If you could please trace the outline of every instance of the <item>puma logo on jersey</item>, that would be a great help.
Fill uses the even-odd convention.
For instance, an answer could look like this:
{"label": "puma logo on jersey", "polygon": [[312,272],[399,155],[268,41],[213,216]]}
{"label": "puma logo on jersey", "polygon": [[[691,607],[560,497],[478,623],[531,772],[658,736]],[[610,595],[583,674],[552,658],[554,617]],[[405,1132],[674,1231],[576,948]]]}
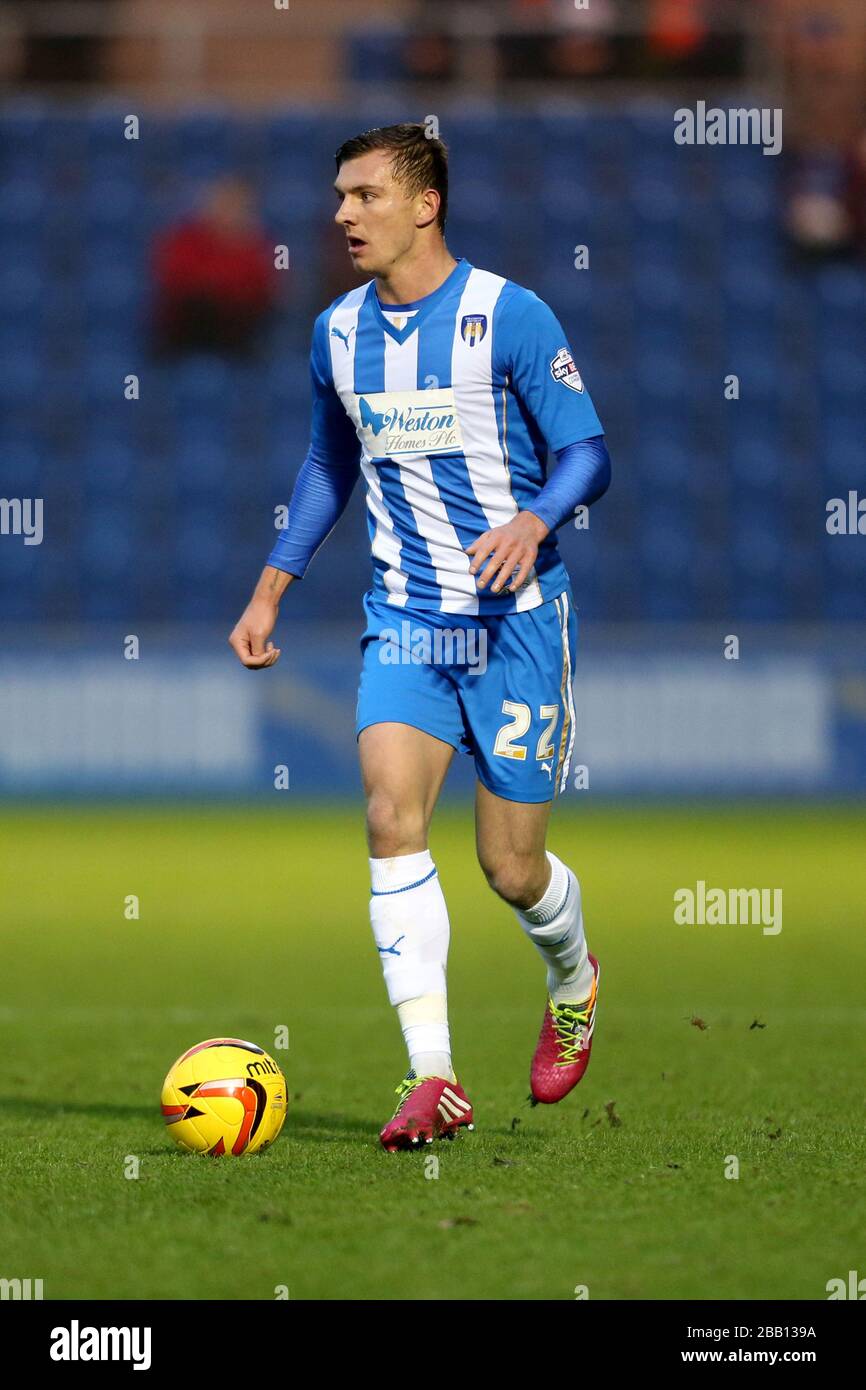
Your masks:
{"label": "puma logo on jersey", "polygon": [[336,337],[343,342],[348,353],[349,349],[349,337],[351,333],[355,331],[355,325],[352,325],[349,329],[347,333],[344,334],[341,330],[334,326],[331,329],[331,335]]}

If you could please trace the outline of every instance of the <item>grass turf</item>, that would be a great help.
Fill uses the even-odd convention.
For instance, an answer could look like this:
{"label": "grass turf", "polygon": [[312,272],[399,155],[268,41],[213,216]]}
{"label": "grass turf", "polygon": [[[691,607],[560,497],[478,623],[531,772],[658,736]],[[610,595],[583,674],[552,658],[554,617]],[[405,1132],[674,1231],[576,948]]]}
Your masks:
{"label": "grass turf", "polygon": [[[595,1052],[586,1080],[561,1107],[527,1107],[528,1071],[544,1000],[543,969],[507,908],[490,896],[474,860],[469,812],[442,807],[431,839],[452,915],[451,1011],[457,1073],[476,1106],[476,1133],[450,1143],[418,1155],[385,1156],[375,1139],[405,1065],[399,1029],[387,1005],[368,926],[366,855],[358,810],[6,809],[0,821],[5,856],[3,926],[0,1277],[43,1278],[46,1298],[270,1298],[284,1284],[292,1298],[571,1299],[582,1284],[593,1298],[824,1298],[826,1281],[862,1264],[864,1134],[862,1080],[866,945],[862,931],[864,812],[858,808],[593,808],[579,813],[564,804],[555,818],[550,844],[581,873],[590,941],[603,969]],[[214,1034],[249,1037],[271,1051],[279,1024],[290,1027],[290,1050],[276,1053],[289,1078],[290,1113],[280,1141],[259,1159],[210,1161],[175,1151],[157,1111],[161,1079],[176,1054]],[[754,926],[676,926],[672,893],[699,880],[725,887],[782,887],[785,926],[774,938]],[[141,899],[138,921],[123,916],[129,893]],[[730,1155],[740,1159],[739,1180],[724,1177]],[[139,1177],[125,1177],[128,1155],[140,1160]]]}

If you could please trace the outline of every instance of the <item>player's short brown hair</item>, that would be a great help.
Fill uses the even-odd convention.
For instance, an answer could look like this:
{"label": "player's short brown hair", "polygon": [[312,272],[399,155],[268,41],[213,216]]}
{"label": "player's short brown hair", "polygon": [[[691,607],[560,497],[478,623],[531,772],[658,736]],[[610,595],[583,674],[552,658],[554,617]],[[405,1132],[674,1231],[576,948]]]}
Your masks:
{"label": "player's short brown hair", "polygon": [[343,162],[377,150],[392,152],[392,170],[395,180],[401,183],[410,197],[428,188],[433,188],[439,193],[440,203],[437,220],[440,230],[444,232],[448,198],[448,149],[441,139],[428,135],[426,126],[419,123],[401,123],[384,127],[372,128],[344,142],[335,153],[338,173]]}

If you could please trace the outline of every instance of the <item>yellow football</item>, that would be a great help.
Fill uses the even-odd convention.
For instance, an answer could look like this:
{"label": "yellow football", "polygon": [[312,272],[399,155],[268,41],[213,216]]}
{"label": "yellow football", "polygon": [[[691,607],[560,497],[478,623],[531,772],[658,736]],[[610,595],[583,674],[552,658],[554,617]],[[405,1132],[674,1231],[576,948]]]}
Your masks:
{"label": "yellow football", "polygon": [[183,1150],[212,1155],[250,1155],[262,1151],[278,1137],[286,1116],[287,1094],[285,1078],[276,1063],[263,1049],[250,1042],[229,1038],[215,1038],[199,1043],[180,1056],[168,1072],[162,1089],[161,1106],[169,1134]]}

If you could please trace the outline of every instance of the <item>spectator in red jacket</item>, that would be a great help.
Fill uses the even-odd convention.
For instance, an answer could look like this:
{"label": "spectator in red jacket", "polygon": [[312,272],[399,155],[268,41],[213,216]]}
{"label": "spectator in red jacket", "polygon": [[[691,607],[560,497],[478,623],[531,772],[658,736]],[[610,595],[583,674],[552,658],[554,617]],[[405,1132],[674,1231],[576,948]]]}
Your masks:
{"label": "spectator in red jacket", "polygon": [[156,294],[154,330],[157,349],[163,352],[207,350],[243,355],[253,351],[275,301],[277,286],[273,244],[268,241],[258,222],[251,190],[241,178],[225,176],[208,187],[199,213],[159,235],[154,245],[153,266]]}

